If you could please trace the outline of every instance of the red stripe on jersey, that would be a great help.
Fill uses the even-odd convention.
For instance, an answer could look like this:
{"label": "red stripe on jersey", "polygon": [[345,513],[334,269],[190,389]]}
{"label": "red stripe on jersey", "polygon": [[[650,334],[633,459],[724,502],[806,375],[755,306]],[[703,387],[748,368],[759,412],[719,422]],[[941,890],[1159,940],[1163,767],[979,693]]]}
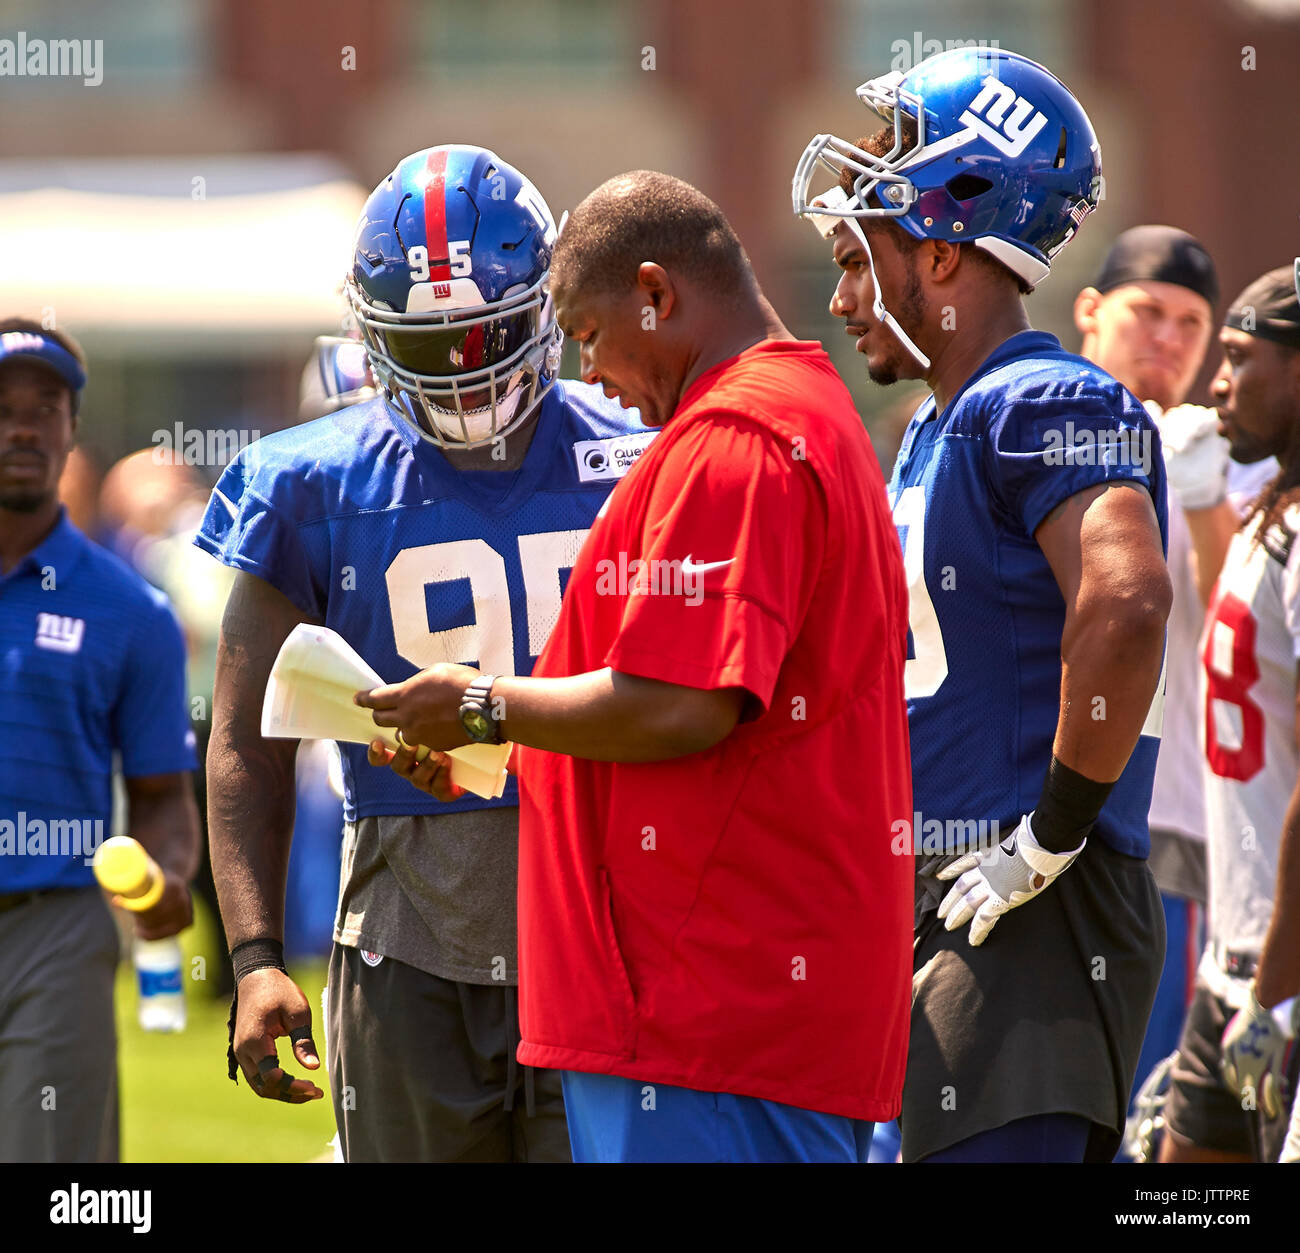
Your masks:
{"label": "red stripe on jersey", "polygon": [[446,150],[436,150],[430,154],[425,192],[425,224],[430,276],[431,280],[446,280],[450,278],[450,263],[446,224],[446,169],[448,154]]}

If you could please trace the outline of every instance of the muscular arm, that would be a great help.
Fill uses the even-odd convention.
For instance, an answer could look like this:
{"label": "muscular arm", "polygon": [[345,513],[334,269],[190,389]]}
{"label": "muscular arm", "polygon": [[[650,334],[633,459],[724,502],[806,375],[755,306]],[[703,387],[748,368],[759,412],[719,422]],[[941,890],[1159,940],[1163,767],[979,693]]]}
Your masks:
{"label": "muscular arm", "polygon": [[1053,751],[1061,762],[1092,781],[1110,782],[1119,778],[1137,742],[1160,678],[1165,625],[1173,597],[1154,508],[1145,489],[1134,485],[1106,484],[1075,494],[1051,512],[1034,534],[1051,567],[1067,607],[1061,645],[1062,678],[1060,710]]}
{"label": "muscular arm", "polygon": [[[1269,1008],[1300,992],[1300,780],[1296,782],[1286,811],[1279,855],[1277,882],[1272,913],[1256,975],[1256,996],[1262,1006]],[[1298,690],[1294,732],[1300,738],[1300,690]]]}
{"label": "muscular arm", "polygon": [[294,816],[294,768],[297,740],[265,739],[260,734],[260,717],[266,684],[278,650],[293,627],[306,618],[284,595],[256,576],[240,571],[231,590],[223,620],[215,676],[212,731],[207,758],[209,825],[212,867],[226,932],[232,948],[249,939],[263,937],[282,938],[285,887]]}

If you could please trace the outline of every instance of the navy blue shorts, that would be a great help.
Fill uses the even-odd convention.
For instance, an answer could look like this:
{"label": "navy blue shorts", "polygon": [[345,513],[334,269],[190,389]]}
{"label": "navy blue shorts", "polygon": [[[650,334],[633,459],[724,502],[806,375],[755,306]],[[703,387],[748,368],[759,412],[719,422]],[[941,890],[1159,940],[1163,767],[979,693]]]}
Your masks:
{"label": "navy blue shorts", "polygon": [[564,1071],[563,1091],[574,1162],[825,1162],[866,1163],[875,1123],[750,1097],[702,1091],[599,1074]]}

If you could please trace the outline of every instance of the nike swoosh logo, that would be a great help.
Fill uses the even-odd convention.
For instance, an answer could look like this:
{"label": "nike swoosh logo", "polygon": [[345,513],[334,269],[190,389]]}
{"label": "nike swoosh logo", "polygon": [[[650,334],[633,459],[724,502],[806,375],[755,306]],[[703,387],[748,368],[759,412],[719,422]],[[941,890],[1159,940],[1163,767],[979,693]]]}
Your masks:
{"label": "nike swoosh logo", "polygon": [[238,509],[223,493],[214,488],[212,493],[227,509],[232,519],[238,519]]}
{"label": "nike swoosh logo", "polygon": [[689,555],[683,561],[681,567],[683,574],[701,574],[716,569],[725,567],[733,563],[735,558],[722,561],[703,563],[693,563],[693,555]]}

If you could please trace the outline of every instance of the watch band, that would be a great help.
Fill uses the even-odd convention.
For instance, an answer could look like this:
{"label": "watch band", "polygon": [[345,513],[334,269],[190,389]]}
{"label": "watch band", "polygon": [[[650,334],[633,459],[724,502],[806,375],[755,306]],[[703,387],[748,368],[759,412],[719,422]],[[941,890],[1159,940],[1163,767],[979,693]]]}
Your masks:
{"label": "watch band", "polygon": [[484,743],[501,743],[500,728],[491,708],[491,690],[497,676],[484,674],[477,677],[467,688],[462,698],[459,712],[462,726],[473,741]]}

